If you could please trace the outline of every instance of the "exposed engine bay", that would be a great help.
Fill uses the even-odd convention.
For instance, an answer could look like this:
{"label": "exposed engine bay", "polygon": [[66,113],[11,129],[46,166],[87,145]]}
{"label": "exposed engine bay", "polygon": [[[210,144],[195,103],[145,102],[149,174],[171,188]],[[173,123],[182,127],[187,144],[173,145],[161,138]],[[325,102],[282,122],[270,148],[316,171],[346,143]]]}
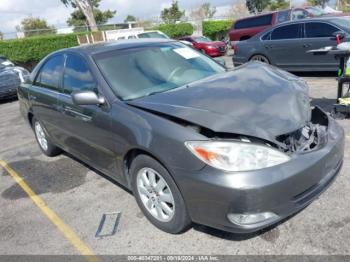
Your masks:
{"label": "exposed engine bay", "polygon": [[303,127],[291,133],[279,136],[276,138],[279,143],[277,145],[279,149],[287,153],[293,153],[306,152],[317,149],[321,146],[326,143],[327,139],[327,134],[328,120],[326,114],[322,110],[317,107],[315,107],[312,111],[311,121]]}

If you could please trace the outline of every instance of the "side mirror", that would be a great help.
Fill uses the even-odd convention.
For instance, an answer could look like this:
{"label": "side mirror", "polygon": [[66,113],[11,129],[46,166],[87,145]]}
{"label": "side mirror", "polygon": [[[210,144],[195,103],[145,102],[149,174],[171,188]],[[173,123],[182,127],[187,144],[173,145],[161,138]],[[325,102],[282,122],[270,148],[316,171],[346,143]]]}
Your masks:
{"label": "side mirror", "polygon": [[101,105],[105,103],[105,98],[103,97],[99,97],[95,92],[91,91],[79,91],[72,94],[72,98],[73,102],[77,105]]}

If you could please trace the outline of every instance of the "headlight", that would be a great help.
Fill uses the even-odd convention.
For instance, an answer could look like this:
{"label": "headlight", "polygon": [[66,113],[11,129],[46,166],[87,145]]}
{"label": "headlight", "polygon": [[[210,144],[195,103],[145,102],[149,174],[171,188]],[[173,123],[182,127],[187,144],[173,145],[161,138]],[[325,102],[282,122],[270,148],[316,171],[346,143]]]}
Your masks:
{"label": "headlight", "polygon": [[208,49],[216,49],[216,47],[214,46],[207,46]]}
{"label": "headlight", "polygon": [[186,147],[196,156],[207,164],[213,167],[227,171],[244,171],[261,169],[277,165],[291,160],[289,156],[273,148],[267,146],[245,142],[234,142],[212,141],[189,141],[185,143]]}

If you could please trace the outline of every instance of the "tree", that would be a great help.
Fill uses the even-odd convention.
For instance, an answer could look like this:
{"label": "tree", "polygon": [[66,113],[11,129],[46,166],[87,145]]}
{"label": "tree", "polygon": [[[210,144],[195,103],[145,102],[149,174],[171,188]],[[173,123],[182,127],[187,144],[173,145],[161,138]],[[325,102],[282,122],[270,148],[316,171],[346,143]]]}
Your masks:
{"label": "tree", "polygon": [[68,24],[74,26],[82,26],[86,25],[92,31],[98,31],[97,23],[104,23],[106,22],[115,15],[116,11],[112,11],[108,10],[104,12],[100,11],[98,8],[101,0],[60,0],[67,6],[71,6],[78,9],[71,14],[71,17],[67,21]]}
{"label": "tree", "polygon": [[98,8],[101,0],[89,0],[90,4],[91,4],[94,21],[94,25],[91,25],[91,24],[85,13],[82,11],[83,10],[76,5],[75,6],[76,10],[75,11],[71,13],[71,17],[67,20],[67,24],[75,27],[74,31],[78,31],[85,30],[79,27],[87,27],[92,31],[97,31],[98,29],[97,24],[103,24],[105,23],[116,14],[116,11],[106,10],[107,11],[102,11]]}
{"label": "tree", "polygon": [[246,0],[246,5],[250,13],[259,13],[261,12],[270,5],[271,1],[272,0]]}
{"label": "tree", "polygon": [[125,23],[130,22],[136,22],[137,20],[135,16],[131,15],[127,15],[127,16],[124,20]]}
{"label": "tree", "polygon": [[180,20],[184,15],[186,11],[182,11],[179,9],[178,2],[177,0],[173,0],[173,1],[170,7],[168,8],[164,8],[161,12],[161,19],[167,24],[173,24]]}
{"label": "tree", "polygon": [[34,35],[52,34],[56,33],[56,30],[54,26],[49,26],[46,21],[46,20],[35,17],[26,17],[28,18],[24,18],[21,22],[21,25],[16,26],[17,31],[25,32],[24,33],[25,37],[36,36]]}
{"label": "tree", "polygon": [[239,0],[232,4],[231,6],[228,10],[226,14],[227,17],[233,20],[241,18],[249,15],[250,12],[249,11],[246,5],[246,4],[245,0]]}
{"label": "tree", "polygon": [[202,5],[195,9],[191,11],[190,16],[193,20],[203,20],[208,18],[212,18],[216,12],[216,7],[211,7],[210,3],[203,3]]}
{"label": "tree", "polygon": [[326,3],[330,2],[328,1],[330,0],[308,0],[309,5],[314,6],[318,6],[325,7]]}
{"label": "tree", "polygon": [[289,2],[288,2],[285,0],[277,0],[273,1],[270,5],[270,9],[273,10],[287,9],[289,6]]}
{"label": "tree", "polygon": [[345,12],[349,12],[350,10],[350,0],[338,0],[337,3],[337,10],[341,10]]}
{"label": "tree", "polygon": [[3,40],[4,36],[4,35],[0,30],[0,40]]}

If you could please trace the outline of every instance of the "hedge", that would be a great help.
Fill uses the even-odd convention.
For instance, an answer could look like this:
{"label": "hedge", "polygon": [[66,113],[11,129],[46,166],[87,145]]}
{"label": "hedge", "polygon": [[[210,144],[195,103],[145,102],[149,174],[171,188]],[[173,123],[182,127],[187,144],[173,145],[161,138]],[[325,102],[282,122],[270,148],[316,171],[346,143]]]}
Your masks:
{"label": "hedge", "polygon": [[178,24],[163,24],[159,25],[157,29],[161,31],[167,35],[172,38],[182,37],[183,36],[192,35],[193,33],[193,26],[189,23],[180,23]]}
{"label": "hedge", "polygon": [[0,41],[0,55],[4,55],[10,60],[15,63],[22,64],[31,63],[35,63],[39,61],[47,55],[52,52],[64,48],[72,47],[78,45],[77,38],[77,34],[67,34],[65,35],[59,35],[41,36],[31,37],[20,39]]}
{"label": "hedge", "polygon": [[213,40],[220,40],[224,37],[226,37],[228,32],[232,26],[233,22],[232,20],[221,20],[217,21],[203,21],[202,25],[203,35],[204,35],[212,39]]}

